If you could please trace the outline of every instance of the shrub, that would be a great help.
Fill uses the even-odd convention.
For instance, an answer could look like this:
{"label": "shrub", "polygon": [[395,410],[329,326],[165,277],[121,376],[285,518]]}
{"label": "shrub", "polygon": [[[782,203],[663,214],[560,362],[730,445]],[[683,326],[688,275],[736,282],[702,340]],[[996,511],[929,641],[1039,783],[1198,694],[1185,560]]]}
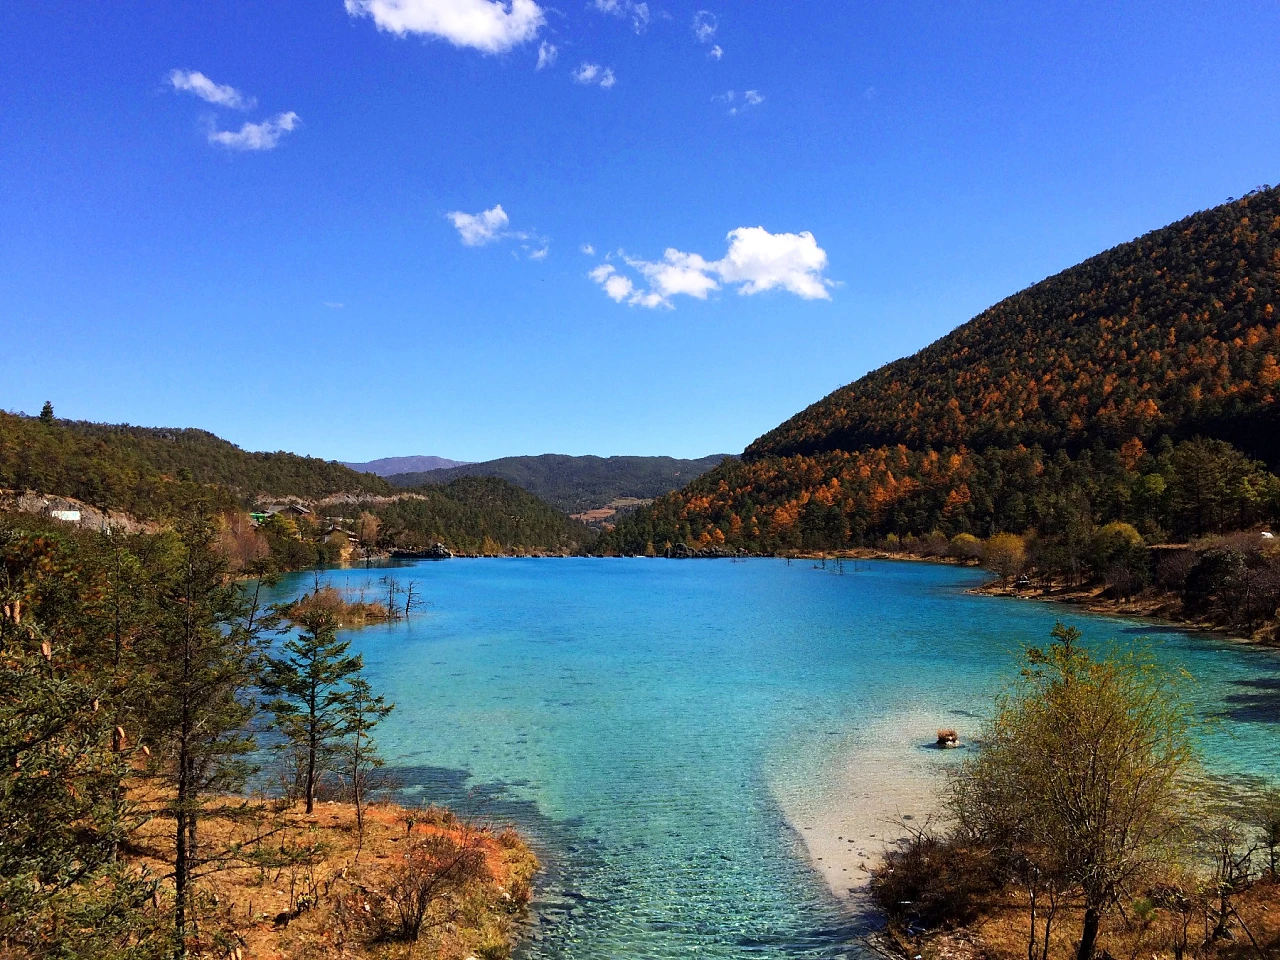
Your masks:
{"label": "shrub", "polygon": [[347,924],[356,926],[365,939],[371,942],[413,943],[418,941],[425,930],[456,922],[464,909],[466,894],[478,884],[490,878],[484,851],[476,834],[463,830],[459,833],[433,833],[417,838],[404,849],[401,862],[391,869],[388,885],[382,891],[362,891],[356,902],[345,903],[342,912]]}
{"label": "shrub", "polygon": [[1026,563],[1026,543],[1023,537],[1014,534],[1000,533],[992,536],[983,545],[983,560],[986,565],[1000,576],[1003,581],[1023,571]]}
{"label": "shrub", "polygon": [[948,548],[949,555],[957,559],[969,561],[978,560],[982,558],[982,543],[978,538],[968,533],[960,533],[951,539]]}
{"label": "shrub", "polygon": [[1117,595],[1130,596],[1145,586],[1149,579],[1150,569],[1149,552],[1142,536],[1131,524],[1113,521],[1095,532],[1090,545],[1090,564],[1093,574],[1114,588]]}
{"label": "shrub", "polygon": [[976,918],[978,898],[999,888],[998,877],[994,862],[985,850],[963,844],[954,839],[941,838],[927,826],[913,831],[895,849],[886,854],[883,864],[871,879],[871,895],[889,919],[905,927],[952,927],[969,923]]}

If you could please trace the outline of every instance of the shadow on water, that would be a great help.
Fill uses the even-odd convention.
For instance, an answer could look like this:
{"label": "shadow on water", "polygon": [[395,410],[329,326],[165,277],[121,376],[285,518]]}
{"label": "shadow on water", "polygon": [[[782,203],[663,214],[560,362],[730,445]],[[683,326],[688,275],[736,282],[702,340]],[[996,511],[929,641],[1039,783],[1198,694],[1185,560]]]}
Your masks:
{"label": "shadow on water", "polygon": [[1247,692],[1236,693],[1227,695],[1223,699],[1230,707],[1220,715],[1230,720],[1253,723],[1280,723],[1280,677],[1262,677],[1260,678],[1237,679],[1230,682],[1237,687],[1246,688]]}
{"label": "shadow on water", "polygon": [[[390,796],[405,806],[433,804],[444,806],[466,819],[476,823],[515,827],[528,839],[542,865],[531,906],[532,919],[516,951],[517,960],[558,957],[563,945],[576,942],[579,932],[592,926],[586,919],[592,912],[611,909],[608,897],[583,893],[593,885],[588,880],[618,851],[609,851],[600,839],[587,835],[579,818],[557,820],[543,813],[535,802],[516,795],[529,781],[477,783],[468,770],[424,765],[402,765],[385,767]],[[777,935],[744,935],[737,938],[734,949],[743,956],[791,957],[815,960],[867,960],[875,954],[863,945],[863,938],[879,926],[865,917],[814,916],[812,929],[778,931]],[[708,935],[724,934],[713,916],[697,924]]]}

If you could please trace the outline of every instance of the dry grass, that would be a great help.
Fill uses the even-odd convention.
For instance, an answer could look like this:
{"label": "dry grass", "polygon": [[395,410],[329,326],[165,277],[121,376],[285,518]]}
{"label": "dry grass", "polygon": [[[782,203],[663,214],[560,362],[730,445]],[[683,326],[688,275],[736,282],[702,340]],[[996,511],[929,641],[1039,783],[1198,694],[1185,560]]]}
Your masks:
{"label": "dry grass", "polygon": [[[1195,911],[1189,924],[1174,904],[1145,899],[1109,914],[1099,933],[1099,954],[1123,960],[1217,960],[1273,960],[1280,957],[1280,884],[1259,880],[1232,900],[1240,918],[1231,921],[1226,937],[1209,942],[1203,912]],[[977,917],[960,929],[943,931],[914,938],[898,936],[899,945],[923,960],[958,960],[965,957],[987,960],[1027,960],[1029,907],[1025,892],[1005,892],[980,903]],[[1083,919],[1080,905],[1070,904],[1059,907],[1053,922],[1048,957],[1052,960],[1073,959]],[[1038,942],[1036,956],[1040,957],[1044,945]]]}
{"label": "dry grass", "polygon": [[351,599],[341,591],[331,586],[322,586],[318,590],[304,595],[284,608],[286,615],[295,622],[310,614],[323,613],[329,615],[339,627],[352,627],[395,619],[397,615],[391,612],[384,603],[364,600],[363,595],[356,599]]}
{"label": "dry grass", "polygon": [[[470,824],[439,808],[409,809],[384,803],[367,806],[363,842],[357,832],[354,805],[321,801],[311,816],[301,806],[269,801],[246,801],[244,817],[202,821],[200,832],[202,852],[235,850],[235,854],[200,881],[199,944],[203,955],[236,960],[335,958],[500,958],[508,955],[524,918],[539,862],[515,832]],[[435,913],[446,921],[428,926],[417,943],[378,942],[356,915],[388,890],[415,850],[434,839],[472,852],[482,867],[464,888],[450,889]],[[161,874],[167,873],[166,856],[173,849],[173,820],[156,818],[142,827],[133,844],[133,858]]]}

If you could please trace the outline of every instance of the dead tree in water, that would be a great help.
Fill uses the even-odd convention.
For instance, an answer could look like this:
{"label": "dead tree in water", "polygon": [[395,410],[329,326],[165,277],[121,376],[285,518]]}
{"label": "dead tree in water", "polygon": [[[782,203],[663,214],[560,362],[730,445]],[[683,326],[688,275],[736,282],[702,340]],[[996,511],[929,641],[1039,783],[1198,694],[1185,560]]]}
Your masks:
{"label": "dead tree in water", "polygon": [[410,580],[404,590],[404,615],[407,620],[413,611],[420,609],[425,603],[417,591],[418,585],[416,580]]}

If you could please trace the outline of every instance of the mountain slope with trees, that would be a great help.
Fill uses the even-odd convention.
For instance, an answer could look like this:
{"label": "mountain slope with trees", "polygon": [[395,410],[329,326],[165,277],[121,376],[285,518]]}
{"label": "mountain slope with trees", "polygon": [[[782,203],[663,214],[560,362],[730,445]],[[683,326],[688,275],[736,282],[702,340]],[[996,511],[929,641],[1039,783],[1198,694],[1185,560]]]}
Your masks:
{"label": "mountain slope with trees", "polygon": [[913,450],[962,446],[977,450],[1023,445],[1077,451],[1098,443],[1114,448],[1135,437],[1147,443],[1165,434],[1178,441],[1198,434],[1223,439],[1274,467],[1280,464],[1280,418],[1274,398],[1280,390],[1275,308],[1280,264],[1280,190],[1269,189],[1197,214],[1101,254],[1002,301],[913,356],[891,363],[826,397],[752,443],[744,455],[749,460],[902,444]]}
{"label": "mountain slope with trees", "polygon": [[378,546],[419,551],[438,541],[457,552],[476,553],[574,552],[594,542],[596,533],[528,492],[498,477],[461,477],[445,485],[427,486],[393,499],[324,505],[316,508],[320,516],[351,517],[367,511],[379,519]]}
{"label": "mountain slope with trees", "polygon": [[72,497],[105,509],[122,510],[146,519],[164,514],[188,484],[218,487],[247,505],[259,496],[312,498],[341,493],[389,494],[393,491],[385,481],[329,461],[282,452],[250,453],[204,430],[141,427],[55,419],[50,406],[39,418],[0,412],[0,487]]}
{"label": "mountain slope with trees", "polygon": [[[49,408],[38,418],[0,412],[0,489],[70,498],[99,509],[125,513],[137,519],[167,523],[183,516],[194,499],[210,503],[225,515],[227,551],[246,568],[265,558],[283,570],[338,560],[347,541],[334,538],[329,524],[350,530],[364,513],[374,518],[379,535],[363,545],[370,549],[420,548],[438,540],[460,552],[573,551],[593,541],[595,533],[515,485],[496,479],[466,479],[413,492],[397,488],[375,475],[357,472],[337,463],[286,453],[251,453],[202,430],[150,428],[58,420]],[[278,515],[254,530],[244,512],[273,499],[311,503],[313,514],[293,519]]]}
{"label": "mountain slope with trees", "polygon": [[945,554],[951,537],[1036,534],[1026,563],[1073,577],[1113,563],[1097,552],[1096,534],[1110,524],[1125,524],[1140,543],[1201,537],[1257,526],[1280,516],[1280,482],[1271,471],[1280,460],[1276,395],[1280,390],[1280,319],[1275,314],[1280,256],[1280,190],[1264,189],[1114,248],[996,305],[912,357],[889,364],[825,398],[748,446],[741,460],[732,460],[627,518],[602,540],[603,549],[624,553],[661,552],[676,544],[755,551],[826,550],[936,540]]}
{"label": "mountain slope with trees", "polygon": [[691,460],[662,457],[623,456],[603,457],[547,454],[538,456],[509,457],[451,468],[391,476],[390,482],[401,487],[446,483],[461,477],[498,477],[524,489],[567,513],[576,513],[603,507],[618,498],[653,499],[674,490],[720,464],[727,456],[722,454]]}

